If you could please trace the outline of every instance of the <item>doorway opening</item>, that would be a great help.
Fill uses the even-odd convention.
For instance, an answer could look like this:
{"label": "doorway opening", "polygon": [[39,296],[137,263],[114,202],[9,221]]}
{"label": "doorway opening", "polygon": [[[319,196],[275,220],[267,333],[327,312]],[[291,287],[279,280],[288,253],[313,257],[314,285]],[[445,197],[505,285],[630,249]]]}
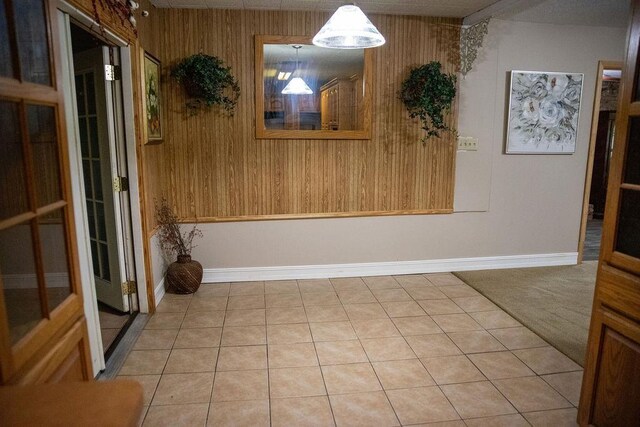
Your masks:
{"label": "doorway opening", "polygon": [[122,99],[122,88],[118,78],[118,70],[120,63],[120,49],[95,36],[73,22],[69,22],[70,50],[72,57],[72,75],[74,90],[72,97],[75,102],[74,126],[77,133],[76,149],[80,158],[78,174],[82,177],[81,198],[86,213],[83,218],[92,271],[92,279],[98,312],[101,340],[104,357],[108,358],[132,321],[139,307],[135,290],[136,267],[133,252],[133,242],[131,224],[131,209],[128,189],[127,160]]}
{"label": "doorway opening", "polygon": [[618,103],[620,83],[622,74],[622,63],[616,62],[600,61],[598,67],[598,76],[594,104],[587,169],[585,183],[582,219],[578,251],[578,262],[587,261],[597,261],[599,257],[602,231],[602,222],[604,215],[607,192],[607,186],[615,133],[615,122]]}

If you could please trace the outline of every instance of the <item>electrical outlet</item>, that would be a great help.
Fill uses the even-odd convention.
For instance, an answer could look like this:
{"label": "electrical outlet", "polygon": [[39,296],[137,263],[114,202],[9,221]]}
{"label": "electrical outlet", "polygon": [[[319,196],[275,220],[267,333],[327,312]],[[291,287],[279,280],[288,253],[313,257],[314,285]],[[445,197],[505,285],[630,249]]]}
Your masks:
{"label": "electrical outlet", "polygon": [[478,149],[478,138],[470,137],[464,137],[460,136],[462,137],[458,137],[458,150],[469,151],[477,151]]}

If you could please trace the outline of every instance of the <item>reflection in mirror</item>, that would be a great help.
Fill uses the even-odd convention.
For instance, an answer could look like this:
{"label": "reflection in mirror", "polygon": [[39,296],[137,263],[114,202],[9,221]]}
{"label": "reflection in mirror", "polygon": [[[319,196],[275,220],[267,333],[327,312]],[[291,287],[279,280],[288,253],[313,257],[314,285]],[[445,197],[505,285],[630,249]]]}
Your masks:
{"label": "reflection in mirror", "polygon": [[[362,104],[358,109],[358,100],[362,100],[363,94],[362,78],[364,63],[364,49],[346,50],[335,51],[311,45],[265,44],[264,48],[265,128],[271,129],[316,130],[356,130],[362,128]],[[282,91],[295,79],[300,79],[312,90],[311,94]]]}
{"label": "reflection in mirror", "polygon": [[292,37],[259,36],[256,48],[262,50],[257,57],[262,59],[262,80],[257,84],[262,84],[263,104],[262,116],[257,119],[258,126],[263,126],[265,137],[290,138],[367,138],[368,121],[365,115],[370,110],[366,107],[367,99],[367,56],[365,49],[338,50],[319,47]]}

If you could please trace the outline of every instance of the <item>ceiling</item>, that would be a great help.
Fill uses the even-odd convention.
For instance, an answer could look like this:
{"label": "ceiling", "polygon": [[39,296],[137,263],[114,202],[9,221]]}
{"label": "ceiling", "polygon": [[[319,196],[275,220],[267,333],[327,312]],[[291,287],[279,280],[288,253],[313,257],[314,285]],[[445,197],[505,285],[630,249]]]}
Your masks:
{"label": "ceiling", "polygon": [[[627,27],[631,0],[358,0],[357,3],[365,13],[376,13],[408,15],[438,16],[464,18],[474,14],[479,15],[487,14],[497,18],[518,21],[558,24],[615,27]],[[150,0],[157,7],[215,9],[299,10],[332,12],[345,3],[345,0]]]}

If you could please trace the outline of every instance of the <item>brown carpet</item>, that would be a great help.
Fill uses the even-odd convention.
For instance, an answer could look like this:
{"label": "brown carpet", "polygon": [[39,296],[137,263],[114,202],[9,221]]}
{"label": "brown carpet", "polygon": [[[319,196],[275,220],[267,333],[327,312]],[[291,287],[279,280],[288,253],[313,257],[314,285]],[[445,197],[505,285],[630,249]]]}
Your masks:
{"label": "brown carpet", "polygon": [[568,266],[456,272],[457,276],[484,295],[566,355],[583,366],[586,349],[598,261],[589,261],[577,266]]}

